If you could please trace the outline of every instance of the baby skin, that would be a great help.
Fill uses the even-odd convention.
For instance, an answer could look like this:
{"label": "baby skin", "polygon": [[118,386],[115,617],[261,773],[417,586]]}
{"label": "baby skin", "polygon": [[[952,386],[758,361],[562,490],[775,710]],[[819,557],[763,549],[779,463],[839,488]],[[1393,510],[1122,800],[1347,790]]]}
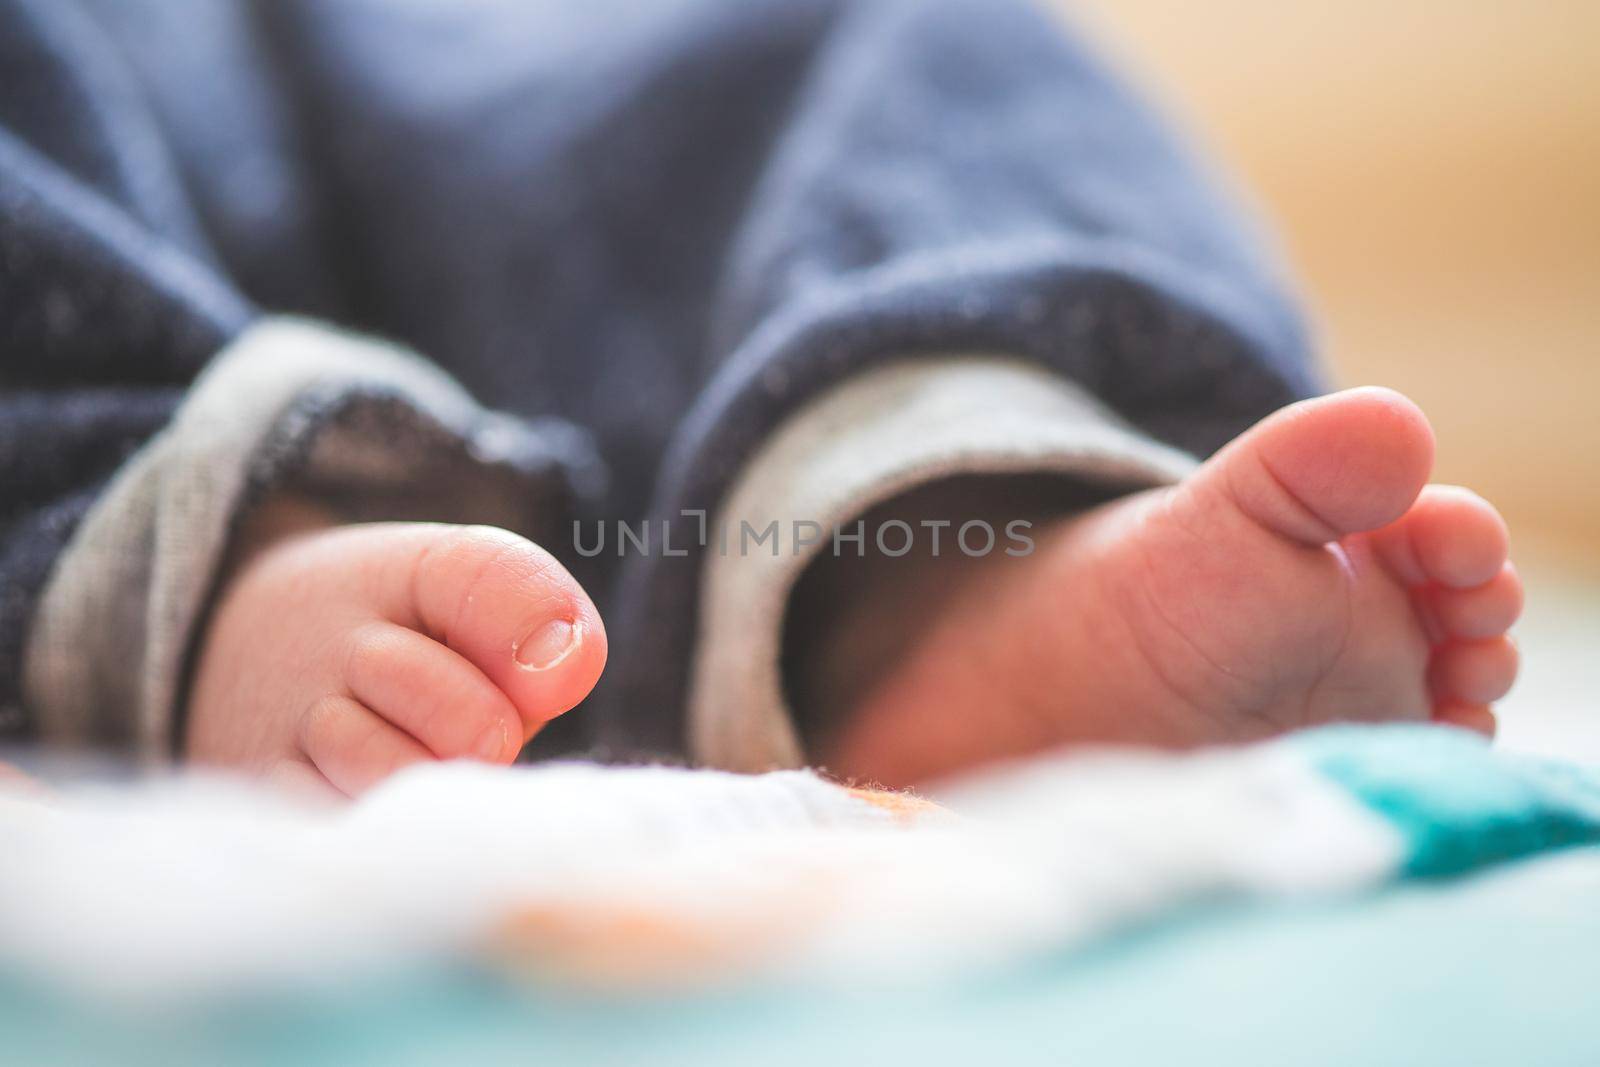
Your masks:
{"label": "baby skin", "polygon": [[[1492,733],[1491,703],[1508,691],[1518,659],[1506,632],[1521,608],[1521,585],[1508,563],[1505,525],[1491,506],[1461,489],[1425,485],[1432,463],[1432,434],[1421,412],[1396,393],[1366,388],[1287,407],[1236,439],[1180,485],[1124,498],[1035,531],[1038,550],[1026,558],[992,556],[946,601],[935,621],[842,717],[819,755],[831,771],[893,785],[912,785],[977,764],[1068,743],[1106,742],[1178,747],[1262,737],[1304,725],[1341,720],[1436,720]],[[546,551],[502,530],[422,524],[331,525],[309,514],[275,519],[258,532],[223,590],[198,660],[186,727],[186,751],[197,762],[242,768],[306,790],[355,795],[403,766],[430,759],[469,758],[507,764],[542,725],[583,700],[605,666],[606,633],[588,596]]]}
{"label": "baby skin", "polygon": [[543,548],[496,528],[419,523],[332,525],[327,516],[282,505],[264,514],[219,601],[197,664],[186,729],[186,752],[194,762],[244,770],[302,792],[327,796],[356,795],[404,766],[428,760],[463,758],[506,764],[546,722],[580,703],[599,679],[607,654],[606,633],[593,603],[566,570]]}
{"label": "baby skin", "polygon": [[896,785],[916,784],[972,765],[1074,741],[1181,747],[1253,739],[1323,722],[1433,720],[1493,735],[1492,704],[1512,687],[1519,655],[1507,632],[1521,610],[1522,586],[1509,561],[1506,526],[1491,504],[1461,488],[1428,484],[1435,443],[1427,420],[1409,400],[1388,390],[1367,387],[1283,408],[1240,436],[1176,486],[1128,496],[1037,530],[1036,550],[1025,558],[991,557],[959,587],[914,648],[873,684],[827,743],[823,761],[838,774]]}

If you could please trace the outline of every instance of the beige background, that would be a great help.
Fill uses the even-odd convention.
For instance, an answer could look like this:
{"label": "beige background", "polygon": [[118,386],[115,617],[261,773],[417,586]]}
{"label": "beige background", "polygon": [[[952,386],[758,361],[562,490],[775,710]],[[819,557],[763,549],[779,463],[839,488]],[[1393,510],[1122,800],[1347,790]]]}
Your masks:
{"label": "beige background", "polygon": [[1199,4],[1170,0],[1056,0],[1125,59],[1219,156],[1276,225],[1311,301],[1329,358],[1343,384],[1388,383],[1413,396],[1433,417],[1440,439],[1440,477],[1474,487],[1501,505],[1523,545],[1580,570],[1600,570],[1600,242],[1600,0],[1211,0]]}

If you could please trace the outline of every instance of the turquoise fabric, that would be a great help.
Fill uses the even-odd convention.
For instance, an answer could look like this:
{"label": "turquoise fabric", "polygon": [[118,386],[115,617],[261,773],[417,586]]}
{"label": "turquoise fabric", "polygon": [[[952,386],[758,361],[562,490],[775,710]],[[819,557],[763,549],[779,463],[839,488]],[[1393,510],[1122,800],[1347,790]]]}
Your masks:
{"label": "turquoise fabric", "polygon": [[1579,844],[1600,842],[1600,770],[1499,752],[1475,734],[1420,725],[1395,725],[1378,727],[1333,727],[1307,732],[1291,742],[1305,749],[1314,766],[1397,827],[1409,847],[1404,874],[1420,877],[1454,875],[1496,863]]}

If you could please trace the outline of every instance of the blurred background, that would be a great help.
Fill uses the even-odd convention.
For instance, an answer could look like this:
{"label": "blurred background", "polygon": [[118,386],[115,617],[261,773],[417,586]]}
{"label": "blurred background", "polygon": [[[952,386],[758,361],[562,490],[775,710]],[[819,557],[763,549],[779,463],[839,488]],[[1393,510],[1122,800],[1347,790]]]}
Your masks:
{"label": "blurred background", "polygon": [[1498,504],[1511,524],[1516,557],[1530,583],[1529,605],[1519,632],[1525,658],[1524,679],[1502,710],[1502,738],[1517,747],[1600,759],[1600,357],[1600,4],[1590,0],[1350,0],[1310,4],[1265,0],[1076,0],[1052,2],[1124,60],[1221,160],[1275,227],[1307,296],[1338,385],[1386,384],[1406,392],[1430,414],[1439,437],[1438,479],[1470,486]]}

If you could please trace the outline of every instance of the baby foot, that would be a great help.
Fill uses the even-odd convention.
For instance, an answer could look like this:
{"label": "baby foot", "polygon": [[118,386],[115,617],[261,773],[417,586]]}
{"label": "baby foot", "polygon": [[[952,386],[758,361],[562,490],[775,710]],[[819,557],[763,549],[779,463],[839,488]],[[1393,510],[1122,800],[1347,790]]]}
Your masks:
{"label": "baby foot", "polygon": [[245,769],[290,784],[355,795],[405,765],[431,759],[468,758],[507,764],[544,723],[575,706],[596,683],[606,660],[606,636],[595,606],[563,567],[541,548],[504,530],[418,523],[320,526],[275,538],[247,558],[225,587],[200,651],[186,725],[186,753],[195,761]]}
{"label": "baby foot", "polygon": [[1251,739],[1329,721],[1437,720],[1493,733],[1490,703],[1507,693],[1517,670],[1517,652],[1506,632],[1521,609],[1522,585],[1509,563],[1506,526],[1490,504],[1461,488],[1424,485],[1432,465],[1433,437],[1424,415],[1405,398],[1384,389],[1357,389],[1286,407],[1239,437],[1178,486],[1126,497],[1045,529],[1031,557],[988,559],[983,581],[969,582],[910,652],[874,687],[827,745],[824,762],[839,773],[900,785],[1070,741],[1184,746]]}

